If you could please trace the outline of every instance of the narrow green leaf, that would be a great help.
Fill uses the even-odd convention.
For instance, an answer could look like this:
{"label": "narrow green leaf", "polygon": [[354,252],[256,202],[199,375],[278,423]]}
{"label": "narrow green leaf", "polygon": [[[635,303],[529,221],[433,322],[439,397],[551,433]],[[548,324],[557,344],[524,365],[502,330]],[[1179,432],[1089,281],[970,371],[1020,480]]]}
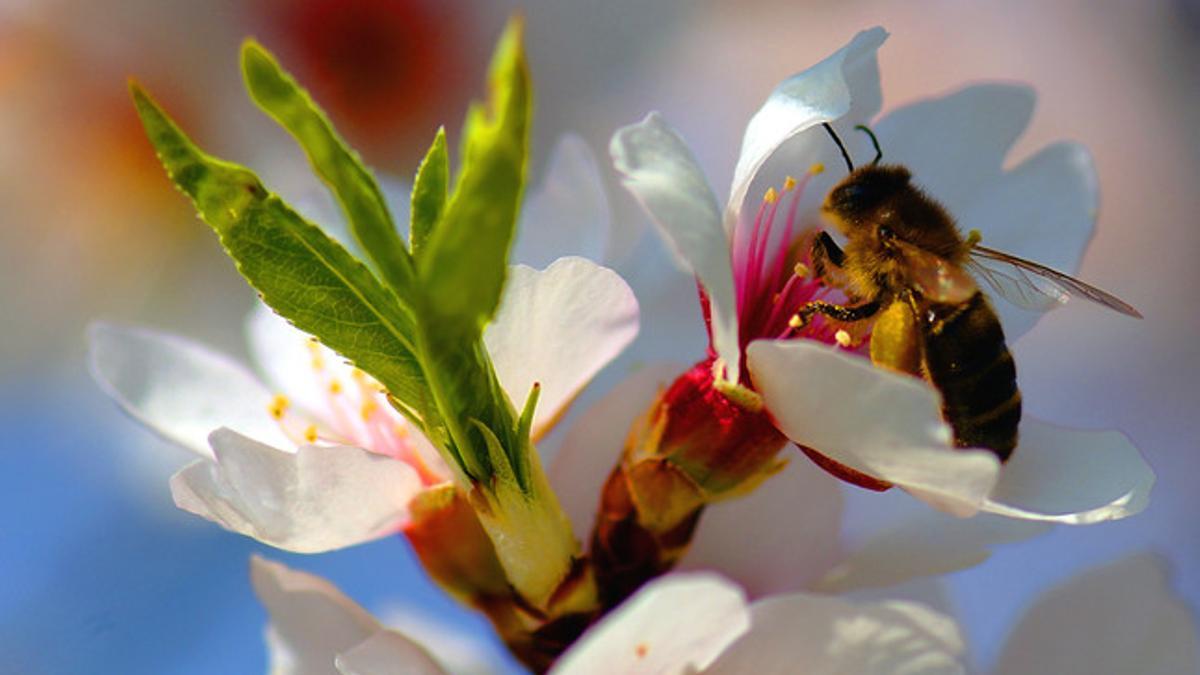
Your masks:
{"label": "narrow green leaf", "polygon": [[241,60],[245,84],[253,100],[268,114],[295,137],[307,155],[315,171],[331,189],[345,213],[354,237],[401,299],[407,302],[415,287],[415,273],[411,258],[396,228],[377,182],[358,156],[338,135],[327,117],[312,99],[263,47],[252,40],[247,40],[242,47]]}
{"label": "narrow green leaf", "polygon": [[477,334],[496,311],[507,270],[507,259],[513,236],[525,180],[530,116],[530,80],[521,42],[522,26],[520,20],[511,20],[497,46],[490,71],[490,115],[477,107],[470,112],[464,136],[463,164],[454,191],[438,226],[429,236],[425,253],[417,264],[429,302],[429,309],[448,321],[465,325]]}
{"label": "narrow green leaf", "polygon": [[277,196],[269,192],[252,172],[242,166],[211,157],[199,149],[139,86],[131,82],[131,93],[147,134],[174,184],[192,199],[202,218],[213,228],[240,271],[268,305],[300,329],[311,334],[377,379],[398,400],[421,417],[425,424],[440,424],[414,351],[415,326],[392,292],[375,278],[365,266],[315,226],[307,222]]}
{"label": "narrow green leaf", "polygon": [[440,127],[432,144],[418,170],[411,195],[410,241],[413,257],[419,257],[425,242],[440,218],[445,206],[449,181],[449,169],[446,137],[444,127]]}

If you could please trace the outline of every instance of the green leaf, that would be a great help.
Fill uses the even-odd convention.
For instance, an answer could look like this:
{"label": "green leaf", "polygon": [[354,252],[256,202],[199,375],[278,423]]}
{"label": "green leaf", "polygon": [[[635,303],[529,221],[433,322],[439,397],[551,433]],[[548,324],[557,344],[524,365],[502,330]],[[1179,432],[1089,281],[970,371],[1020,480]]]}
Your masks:
{"label": "green leaf", "polygon": [[240,271],[268,305],[300,329],[311,334],[377,379],[389,392],[427,425],[441,424],[429,396],[428,387],[414,351],[415,326],[392,292],[378,281],[364,265],[315,226],[307,222],[278,197],[266,190],[254,173],[241,166],[211,157],[199,149],[139,86],[131,83],[131,93],[147,134],[174,184],[193,200],[202,218],[213,228]]}
{"label": "green leaf", "polygon": [[370,171],[338,135],[327,117],[312,99],[263,47],[252,40],[247,40],[242,47],[241,60],[245,84],[252,98],[260,107],[293,135],[304,150],[317,174],[331,189],[345,213],[354,237],[401,299],[407,302],[415,287],[415,273],[411,257],[396,229],[382,193]]}
{"label": "green leaf", "polygon": [[410,241],[413,257],[419,257],[425,242],[440,218],[445,206],[449,181],[449,171],[447,145],[444,127],[441,127],[418,170],[411,195]]}
{"label": "green leaf", "polygon": [[440,222],[429,236],[426,250],[417,264],[431,311],[446,321],[461,324],[468,331],[480,332],[497,308],[507,270],[507,257],[513,238],[526,172],[530,114],[530,80],[521,42],[522,26],[520,20],[511,20],[497,46],[490,71],[490,115],[477,106],[469,113],[463,143],[463,164],[454,191]]}

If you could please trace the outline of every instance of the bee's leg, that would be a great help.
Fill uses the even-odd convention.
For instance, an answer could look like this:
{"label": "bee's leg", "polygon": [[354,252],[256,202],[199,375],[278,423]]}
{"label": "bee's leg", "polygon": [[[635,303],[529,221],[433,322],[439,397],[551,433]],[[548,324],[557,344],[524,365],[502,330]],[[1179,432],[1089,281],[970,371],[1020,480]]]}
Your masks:
{"label": "bee's leg", "polygon": [[844,323],[852,323],[869,318],[878,312],[882,303],[877,299],[861,305],[846,307],[823,301],[811,301],[802,306],[793,317],[790,324],[793,329],[800,329],[808,324],[814,314],[820,314]]}
{"label": "bee's leg", "polygon": [[828,274],[827,264],[840,270],[844,264],[845,254],[828,233],[822,231],[814,239],[810,251],[810,255],[816,277],[822,279],[827,278]]}

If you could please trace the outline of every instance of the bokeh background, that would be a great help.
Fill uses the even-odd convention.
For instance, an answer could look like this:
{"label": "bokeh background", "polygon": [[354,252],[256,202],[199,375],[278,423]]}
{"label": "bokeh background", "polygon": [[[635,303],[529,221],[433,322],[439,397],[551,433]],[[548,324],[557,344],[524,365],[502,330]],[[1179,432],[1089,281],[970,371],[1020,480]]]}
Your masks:
{"label": "bokeh background", "polygon": [[[126,95],[125,78],[136,75],[212,151],[250,165],[284,195],[305,200],[318,190],[298,149],[247,101],[240,87],[236,48],[245,35],[256,35],[298,74],[373,167],[407,177],[439,122],[456,131],[467,99],[480,90],[488,52],[514,2],[419,0],[123,0],[0,0],[0,582],[0,671],[16,673],[263,673],[262,612],[248,588],[247,556],[263,547],[174,510],[165,479],[190,458],[130,424],[90,381],[84,363],[84,326],[97,317],[146,324],[197,337],[234,354],[243,354],[241,320],[254,299],[205,227],[165,179],[140,131]],[[1038,89],[1038,110],[1011,158],[1014,162],[1054,139],[1077,139],[1093,151],[1101,179],[1103,209],[1081,276],[1132,301],[1147,317],[1139,323],[1077,305],[1054,312],[1015,346],[1029,413],[1072,426],[1122,429],[1141,447],[1159,478],[1149,510],[1132,520],[1087,528],[1059,528],[1046,537],[1004,548],[985,565],[950,577],[951,600],[965,622],[977,666],[989,666],[1013,622],[1040,591],[1086,568],[1147,549],[1163,556],[1176,588],[1193,608],[1200,607],[1200,414],[1200,266],[1200,4],[1192,0],[1005,2],[830,0],[684,2],[530,0],[522,3],[536,88],[535,175],[561,133],[578,132],[603,159],[611,130],[658,108],[682,130],[718,188],[727,185],[745,121],[777,81],[831,53],[862,27],[881,24],[893,34],[880,53],[886,109],[980,79],[1026,81]],[[398,621],[478,632],[479,624],[427,585],[398,539],[316,557],[267,554],[329,577],[366,606]],[[643,216],[606,173],[616,228],[610,258],[627,257],[645,227]],[[652,340],[655,316],[645,317],[644,330]]]}

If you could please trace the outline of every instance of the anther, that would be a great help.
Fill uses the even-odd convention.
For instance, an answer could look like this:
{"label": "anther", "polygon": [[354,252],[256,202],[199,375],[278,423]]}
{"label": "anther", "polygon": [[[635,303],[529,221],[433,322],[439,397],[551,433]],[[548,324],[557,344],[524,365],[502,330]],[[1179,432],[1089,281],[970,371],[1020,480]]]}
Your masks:
{"label": "anther", "polygon": [[795,314],[788,320],[788,326],[793,329],[797,329],[801,328],[804,324],[803,320],[799,314]]}
{"label": "anther", "polygon": [[790,175],[785,177],[785,180],[783,184],[783,191],[789,191],[796,187],[796,180]]}
{"label": "anther", "polygon": [[764,196],[764,200],[766,203],[773,204],[778,200],[778,194],[775,189],[771,186],[766,192]]}
{"label": "anther", "polygon": [[811,165],[809,169],[809,173],[813,175],[819,175],[825,171],[825,167],[823,163],[818,162]]}
{"label": "anther", "polygon": [[282,419],[290,404],[289,398],[282,394],[276,394],[268,406],[268,411],[272,417],[277,420]]}
{"label": "anther", "polygon": [[330,382],[329,387],[329,392],[334,395],[340,394],[343,389],[342,385],[339,380],[334,379]]}
{"label": "anther", "polygon": [[852,342],[851,337],[848,332],[843,329],[840,329],[835,332],[835,340],[840,347],[845,348],[850,346]]}
{"label": "anther", "polygon": [[316,426],[311,424],[304,430],[304,438],[307,443],[315,443],[318,439],[318,434]]}
{"label": "anther", "polygon": [[972,248],[981,241],[982,237],[981,232],[977,229],[972,229],[968,234],[965,243],[967,248]]}
{"label": "anther", "polygon": [[795,276],[802,278],[807,277],[810,273],[810,268],[806,265],[802,263],[796,263],[793,268],[793,272]]}
{"label": "anther", "polygon": [[372,416],[378,409],[378,404],[372,400],[368,400],[362,405],[360,413],[363,421],[369,421]]}

